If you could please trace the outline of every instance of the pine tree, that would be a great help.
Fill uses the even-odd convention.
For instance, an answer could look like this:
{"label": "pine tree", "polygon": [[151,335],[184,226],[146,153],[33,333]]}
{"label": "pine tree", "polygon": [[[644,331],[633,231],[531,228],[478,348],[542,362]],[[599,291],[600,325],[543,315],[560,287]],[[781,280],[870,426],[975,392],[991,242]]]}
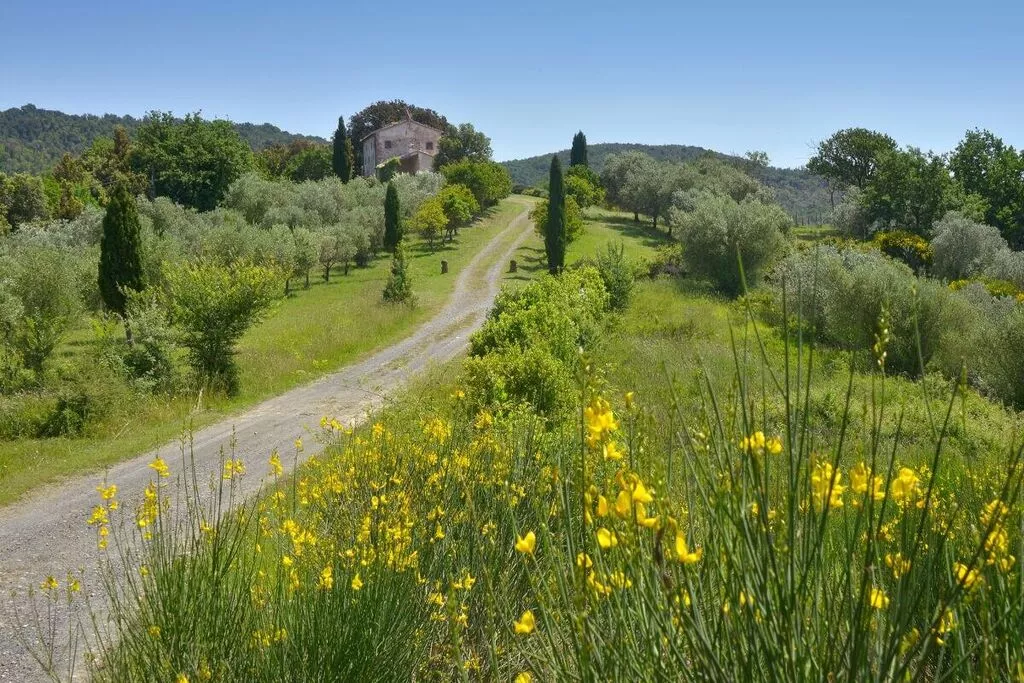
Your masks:
{"label": "pine tree", "polygon": [[100,292],[107,309],[122,316],[125,312],[126,300],[125,290],[140,291],[143,287],[141,256],[140,222],[135,200],[123,183],[119,183],[115,188],[103,219],[98,283]]}
{"label": "pine tree", "polygon": [[579,131],[573,138],[572,146],[570,154],[570,166],[578,166],[576,165],[588,166],[587,147],[587,143],[586,138],[583,132]]}
{"label": "pine tree", "polygon": [[394,184],[389,182],[387,187],[384,205],[384,219],[385,223],[384,240],[384,248],[392,253],[402,239],[402,233],[400,215],[400,207],[397,189]]}
{"label": "pine tree", "polygon": [[403,303],[414,304],[415,300],[412,292],[411,279],[408,272],[403,243],[399,241],[395,248],[390,275],[383,292],[383,300],[390,303]]}
{"label": "pine tree", "polygon": [[351,141],[348,137],[343,117],[339,117],[338,124],[333,139],[332,167],[335,174],[340,178],[343,183],[347,183],[353,176],[353,167],[354,153]]}
{"label": "pine tree", "polygon": [[564,181],[558,156],[554,155],[552,159],[550,170],[549,191],[547,221],[544,231],[546,255],[550,274],[558,274],[563,269],[564,265],[566,245],[566,227],[565,204]]}

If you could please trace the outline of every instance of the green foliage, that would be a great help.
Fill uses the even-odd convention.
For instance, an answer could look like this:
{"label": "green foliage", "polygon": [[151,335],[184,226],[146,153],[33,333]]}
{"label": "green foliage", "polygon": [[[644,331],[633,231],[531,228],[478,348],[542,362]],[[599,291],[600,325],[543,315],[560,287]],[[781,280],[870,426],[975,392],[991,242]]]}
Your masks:
{"label": "green foliage", "polygon": [[908,265],[913,270],[919,273],[930,268],[934,256],[932,247],[928,242],[918,235],[900,230],[876,233],[874,237],[874,244],[885,254]]}
{"label": "green foliage", "polygon": [[228,121],[221,120],[205,121],[197,114],[191,114],[179,121],[169,113],[153,112],[147,116],[137,130],[131,157],[132,168],[152,179],[154,195],[170,197],[174,202],[205,211],[212,210],[224,196],[232,182],[255,166],[252,150]]}
{"label": "green foliage", "polygon": [[678,222],[680,239],[684,246],[683,257],[691,272],[711,279],[724,293],[738,295],[743,289],[740,267],[740,261],[747,286],[753,288],[759,281],[762,273],[782,251],[784,246],[783,231],[789,228],[791,220],[780,207],[750,200],[738,202],[724,195],[708,195],[697,202],[692,211],[678,214],[672,222]]}
{"label": "green foliage", "polygon": [[952,184],[944,159],[931,153],[924,153],[914,147],[906,150],[891,150],[880,153],[872,176],[866,185],[861,199],[868,221],[884,229],[903,229],[924,237],[929,237],[932,225],[953,207],[950,203]]}
{"label": "green foliage", "polygon": [[816,154],[808,161],[807,167],[809,171],[827,179],[834,204],[834,193],[852,187],[856,187],[862,190],[872,181],[878,168],[881,155],[897,150],[895,141],[887,135],[862,128],[850,128],[841,130],[819,143]]}
{"label": "green foliage", "polygon": [[332,156],[331,147],[324,145],[317,145],[305,149],[293,157],[288,163],[285,174],[292,182],[317,181],[332,176],[334,172],[332,166]]}
{"label": "green foliage", "polygon": [[490,138],[480,131],[476,131],[473,125],[469,123],[462,123],[457,128],[447,131],[439,140],[437,153],[434,160],[434,169],[440,169],[446,165],[466,160],[473,162],[490,162],[492,158],[492,151]]}
{"label": "green foliage", "polygon": [[352,143],[347,134],[344,117],[339,117],[338,126],[334,134],[332,144],[332,169],[335,175],[345,184],[352,179],[354,172],[354,152]]}
{"label": "green foliage", "polygon": [[615,310],[623,310],[628,306],[635,283],[634,269],[626,258],[624,245],[620,241],[619,245],[608,243],[604,250],[597,255],[596,266],[609,297],[609,306]]}
{"label": "green foliage", "polygon": [[997,228],[970,220],[958,212],[949,212],[933,226],[931,246],[934,252],[934,275],[949,280],[960,280],[974,277],[985,273],[994,262],[998,253],[1007,249],[1007,243],[1001,236]]}
{"label": "green foliage", "polygon": [[149,291],[141,293],[131,292],[126,303],[125,322],[132,331],[132,342],[128,343],[123,334],[119,333],[116,319],[108,317],[93,320],[93,329],[95,353],[100,362],[119,376],[129,381],[133,387],[143,392],[169,391],[176,387],[177,373],[174,362],[177,350],[174,331],[169,322],[166,310],[154,295]]}
{"label": "green foliage", "polygon": [[459,184],[445,185],[436,196],[436,200],[440,203],[447,219],[446,229],[449,241],[456,234],[460,228],[468,224],[474,216],[480,213],[481,208],[469,187]]}
{"label": "green foliage", "polygon": [[282,292],[282,274],[275,268],[239,262],[226,266],[200,261],[189,263],[170,263],[165,265],[166,298],[172,321],[181,332],[180,343],[189,351],[189,361],[199,378],[211,387],[234,395],[238,389],[238,370],[234,357],[236,344],[244,332],[264,315]]}
{"label": "green foliage", "polygon": [[398,193],[395,184],[388,182],[384,203],[384,231],[383,244],[385,249],[390,252],[394,251],[402,239],[401,211]]}
{"label": "green foliage", "polygon": [[476,162],[468,160],[464,160],[459,162],[447,165],[440,169],[448,184],[459,184],[468,187],[473,194],[481,208],[488,208],[509,195],[512,189],[512,181],[507,171],[502,165],[492,162]]}
{"label": "green foliage", "polygon": [[81,300],[73,255],[65,250],[36,244],[24,244],[14,253],[0,259],[0,270],[4,275],[1,282],[7,293],[0,296],[0,304],[6,309],[3,340],[9,351],[16,354],[37,379],[41,379],[45,362],[51,355],[67,329],[81,309]]}
{"label": "green foliage", "polygon": [[575,199],[578,205],[582,208],[602,205],[605,200],[605,192],[600,183],[600,179],[587,166],[577,165],[569,168],[565,175],[565,181],[566,195]]}
{"label": "green foliage", "polygon": [[48,218],[49,210],[42,180],[37,177],[22,173],[17,173],[11,176],[0,173],[0,221],[11,229],[16,230],[21,224]]}
{"label": "green foliage", "polygon": [[987,130],[976,129],[967,132],[950,157],[949,166],[965,193],[978,197],[984,216],[974,219],[997,227],[1005,239],[1016,249],[1024,248],[1024,153],[1020,153]]}
{"label": "green foliage", "polygon": [[107,309],[119,315],[124,315],[126,300],[129,291],[140,291],[144,288],[141,254],[141,226],[135,200],[123,185],[115,190],[107,207],[103,222],[103,235],[101,240],[98,283],[101,296]]}
{"label": "green foliage", "polygon": [[436,242],[441,236],[450,222],[441,203],[436,197],[424,202],[410,220],[410,228],[428,242],[429,248],[433,250]]}
{"label": "green foliage", "polygon": [[[565,209],[564,214],[566,231],[565,235],[566,245],[570,244],[583,235],[586,223],[581,209],[573,196],[567,195],[565,199]],[[543,237],[548,223],[548,215],[549,199],[546,198],[536,204],[529,214],[530,218],[534,223],[536,233]]]}
{"label": "green foliage", "polygon": [[557,277],[546,275],[520,289],[506,289],[499,295],[483,327],[470,338],[470,358],[466,364],[468,395],[479,407],[509,408],[525,402],[542,415],[551,417],[564,414],[572,402],[574,379],[579,362],[579,349],[591,350],[598,339],[601,320],[609,306],[609,297],[598,271],[594,267],[568,270]]}
{"label": "green foliage", "polygon": [[587,143],[586,138],[583,132],[579,131],[573,137],[569,160],[570,167],[581,166],[588,167],[588,160]]}
{"label": "green foliage", "polygon": [[382,183],[390,183],[394,177],[400,173],[401,169],[401,161],[400,157],[396,156],[388,159],[376,167],[376,178]]}
{"label": "green foliage", "polygon": [[568,242],[566,212],[566,201],[563,176],[560,163],[557,156],[552,156],[549,185],[549,198],[546,203],[547,209],[543,229],[546,258],[550,274],[559,274],[564,267],[566,247]]}
{"label": "green foliage", "polygon": [[390,274],[382,295],[385,303],[415,305],[415,299],[412,289],[412,284],[405,253],[404,243],[400,241],[396,246],[392,260]]}

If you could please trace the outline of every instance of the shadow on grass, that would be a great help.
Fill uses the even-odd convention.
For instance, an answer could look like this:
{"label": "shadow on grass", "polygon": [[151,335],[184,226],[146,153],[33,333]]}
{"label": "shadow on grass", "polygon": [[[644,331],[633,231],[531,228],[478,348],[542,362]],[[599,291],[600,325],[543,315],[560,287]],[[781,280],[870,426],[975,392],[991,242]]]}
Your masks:
{"label": "shadow on grass", "polygon": [[630,217],[620,216],[597,215],[590,220],[604,224],[616,230],[624,236],[637,241],[647,247],[654,248],[672,242],[675,238],[660,228],[656,228],[644,218],[637,222]]}

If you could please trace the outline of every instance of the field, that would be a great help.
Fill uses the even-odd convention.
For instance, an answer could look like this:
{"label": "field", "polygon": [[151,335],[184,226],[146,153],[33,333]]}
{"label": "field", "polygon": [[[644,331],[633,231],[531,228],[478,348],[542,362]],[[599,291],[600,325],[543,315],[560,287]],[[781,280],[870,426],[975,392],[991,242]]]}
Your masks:
{"label": "field", "polygon": [[[528,333],[476,358],[438,369],[370,423],[351,432],[324,420],[327,451],[212,531],[197,517],[186,528],[169,527],[143,543],[143,576],[129,581],[115,648],[94,673],[98,680],[133,680],[150,676],[195,680],[650,680],[671,679],[828,678],[853,670],[881,680],[932,670],[938,678],[996,680],[1024,674],[1020,572],[1016,566],[1021,416],[936,378],[916,382],[881,372],[847,352],[811,347],[762,323],[745,303],[714,295],[700,282],[663,276],[637,282],[628,308],[599,316],[583,355],[559,352],[562,324],[584,325],[600,304],[584,271],[561,290],[545,276],[530,285],[537,245],[522,248],[516,291],[481,339],[498,338],[507,323]],[[556,373],[569,370],[564,409],[544,413],[482,400],[480,366],[493,358],[514,391],[517,354],[552,348]],[[570,262],[599,253],[609,238],[622,242],[632,258],[650,258],[665,237],[602,211],[570,250]],[[174,496],[174,474],[154,481],[153,521],[161,519],[159,498]],[[540,327],[513,299],[560,311]],[[113,534],[137,534],[110,512]]]}
{"label": "field", "polygon": [[[183,395],[174,397],[123,395],[123,401],[84,438],[27,439],[4,443],[0,458],[0,505],[9,503],[30,489],[68,475],[103,467],[174,439],[185,430],[198,428],[343,366],[402,338],[442,308],[461,267],[510,220],[523,210],[525,199],[511,198],[490,210],[477,223],[460,231],[455,241],[433,251],[417,239],[409,252],[413,286],[419,304],[413,309],[379,305],[391,260],[379,257],[367,268],[352,268],[347,276],[335,272],[327,284],[313,271],[310,289],[303,289],[301,281],[269,317],[248,331],[241,341],[238,357],[242,391],[235,397]],[[93,333],[87,324],[70,333],[68,343],[58,351],[65,362],[83,351]],[[440,259],[449,260],[450,274],[440,275]]]}

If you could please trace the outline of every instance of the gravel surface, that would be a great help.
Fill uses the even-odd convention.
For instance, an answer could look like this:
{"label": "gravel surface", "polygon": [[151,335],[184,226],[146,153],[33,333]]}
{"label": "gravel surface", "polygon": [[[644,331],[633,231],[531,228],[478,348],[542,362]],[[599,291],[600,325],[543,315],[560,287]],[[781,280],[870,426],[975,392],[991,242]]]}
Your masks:
{"label": "gravel surface", "polygon": [[[249,474],[240,479],[243,495],[258,491],[270,452],[278,448],[287,467],[293,462],[294,440],[305,436],[304,458],[319,450],[311,434],[318,431],[320,418],[327,414],[346,424],[357,422],[379,406],[411,377],[434,363],[446,362],[464,350],[470,335],[483,321],[499,289],[502,275],[515,250],[530,236],[529,205],[524,204],[524,210],[493,238],[458,275],[455,289],[444,309],[408,338],[338,372],[264,402],[236,416],[195,433],[192,437],[192,450],[199,482],[219,476],[221,452],[235,438],[235,456],[245,461]],[[101,473],[93,473],[38,490],[17,503],[0,509],[0,682],[47,680],[23,644],[31,604],[26,593],[49,574],[63,581],[68,571],[84,570],[83,594],[98,595],[96,532],[85,523],[98,499],[96,487],[102,479]],[[159,454],[176,472],[182,469],[182,443],[175,442],[109,468],[106,480],[119,486],[118,497],[126,511],[134,510],[154,472],[147,465]],[[67,617],[57,624],[58,633],[67,632]]]}

